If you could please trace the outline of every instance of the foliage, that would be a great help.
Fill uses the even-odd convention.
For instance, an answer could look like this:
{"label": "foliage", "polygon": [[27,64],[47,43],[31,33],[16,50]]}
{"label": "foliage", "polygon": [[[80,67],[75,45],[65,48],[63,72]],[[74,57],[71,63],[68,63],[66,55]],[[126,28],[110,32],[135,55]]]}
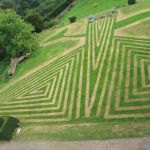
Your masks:
{"label": "foliage", "polygon": [[3,0],[2,3],[2,7],[3,9],[14,8],[15,6],[13,5],[15,5],[13,1],[11,0]]}
{"label": "foliage", "polygon": [[0,57],[3,58],[10,58],[20,56],[24,53],[30,53],[35,49],[36,43],[35,37],[32,33],[33,30],[34,32],[34,28],[31,25],[24,22],[15,12],[16,11],[8,10],[0,13]]}
{"label": "foliage", "polygon": [[49,21],[46,21],[44,24],[44,28],[46,29],[56,26],[59,22],[59,20],[54,18]]}
{"label": "foliage", "polygon": [[[32,24],[35,28],[36,33],[37,32],[40,32],[45,26],[45,28],[49,28],[52,27],[58,23],[58,20],[56,20],[52,19],[59,15],[62,11],[64,11],[67,6],[71,4],[74,0],[37,0],[2,0],[2,6],[0,6],[2,9],[6,9],[9,8],[14,10],[20,15],[28,22]],[[44,23],[44,26],[43,25]]]}
{"label": "foliage", "polygon": [[128,4],[131,5],[136,3],[136,0],[128,0]]}
{"label": "foliage", "polygon": [[12,137],[15,130],[18,126],[17,123],[19,123],[18,119],[11,117],[6,117],[4,118],[0,118],[0,140],[11,140]]}
{"label": "foliage", "polygon": [[30,2],[30,7],[33,8],[38,7],[40,4],[40,2],[36,0],[32,0],[28,1]]}
{"label": "foliage", "polygon": [[44,17],[45,20],[50,20],[48,19],[56,17],[59,13],[60,13],[70,4],[75,0],[43,0],[45,1],[41,0],[2,0],[2,8],[5,9],[10,8],[15,10],[18,14],[23,16],[25,15],[27,11],[31,10],[37,13],[43,17]]}
{"label": "foliage", "polygon": [[4,122],[4,119],[2,118],[0,118],[0,128],[1,128]]}
{"label": "foliage", "polygon": [[43,20],[41,16],[39,14],[32,11],[30,11],[26,14],[25,19],[26,21],[34,26],[35,30],[35,32],[41,32],[43,28]]}
{"label": "foliage", "polygon": [[56,26],[59,22],[59,20],[57,19],[51,19],[49,23],[49,26],[50,28]]}
{"label": "foliage", "polygon": [[75,16],[69,18],[70,23],[72,23],[76,21],[77,17]]}
{"label": "foliage", "polygon": [[33,8],[31,9],[38,7],[39,5],[39,1],[37,0],[2,0],[2,8],[5,9],[10,8],[15,10],[18,14],[23,15],[25,14],[26,10],[30,9]]}
{"label": "foliage", "polygon": [[57,16],[67,7],[75,0],[66,0],[66,1],[59,3],[61,4],[57,7],[55,8],[57,9],[55,9],[50,13],[49,14],[47,17],[48,18],[53,18]]}

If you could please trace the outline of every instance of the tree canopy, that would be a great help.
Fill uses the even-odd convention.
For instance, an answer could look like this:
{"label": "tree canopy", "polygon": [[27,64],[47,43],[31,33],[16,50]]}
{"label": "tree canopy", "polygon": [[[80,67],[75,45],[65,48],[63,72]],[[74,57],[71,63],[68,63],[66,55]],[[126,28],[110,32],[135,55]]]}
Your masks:
{"label": "tree canopy", "polygon": [[41,32],[43,28],[43,20],[41,16],[39,14],[32,11],[30,11],[26,14],[25,19],[26,21],[34,26],[35,30],[35,32]]}
{"label": "tree canopy", "polygon": [[20,16],[17,15],[15,11],[11,10],[6,10],[8,11],[4,11],[0,12],[0,58],[12,58],[21,56],[21,55],[26,53],[30,53],[34,50],[35,50],[37,44],[36,41],[35,35],[32,34],[33,30],[34,32],[34,27],[31,25],[22,20]]}

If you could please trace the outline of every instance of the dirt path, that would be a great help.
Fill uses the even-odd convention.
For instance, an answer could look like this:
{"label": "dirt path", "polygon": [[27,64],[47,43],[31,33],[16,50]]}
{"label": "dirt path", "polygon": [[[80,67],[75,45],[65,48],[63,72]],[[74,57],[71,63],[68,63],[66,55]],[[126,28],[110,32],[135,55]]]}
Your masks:
{"label": "dirt path", "polygon": [[5,143],[5,142],[0,143],[0,149],[3,150],[149,150],[150,148],[150,137],[146,137],[148,138],[144,138],[126,139],[111,140],[103,141],[85,141],[77,142],[73,141],[67,142],[69,141],[64,142],[60,142],[44,141],[24,142],[19,142],[13,141],[9,143]]}

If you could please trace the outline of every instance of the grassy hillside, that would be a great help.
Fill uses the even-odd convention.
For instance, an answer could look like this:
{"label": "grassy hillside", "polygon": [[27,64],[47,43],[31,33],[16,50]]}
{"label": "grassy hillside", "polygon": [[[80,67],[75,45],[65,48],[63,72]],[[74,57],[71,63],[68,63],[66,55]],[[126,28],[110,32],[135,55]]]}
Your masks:
{"label": "grassy hillside", "polygon": [[123,27],[118,29],[118,30],[115,31],[115,35],[118,36],[123,36],[134,37],[145,38],[149,38],[150,36],[149,26],[150,24],[150,17],[147,17],[147,18],[139,20],[133,23],[126,25],[128,26],[123,26]]}
{"label": "grassy hillside", "polygon": [[[150,45],[150,39],[149,34],[143,38],[150,23],[148,18],[150,17],[149,11],[146,4],[144,8],[144,1],[135,5],[130,6],[131,7],[142,5],[144,12],[139,12],[140,7],[135,11],[129,15],[125,9],[129,9],[129,6],[124,8],[119,9],[117,14],[115,14],[111,17],[100,19],[90,24],[88,23],[87,19],[82,19],[74,23],[50,30],[47,30],[39,34],[39,39],[40,49],[31,57],[18,66],[15,74],[12,79],[0,82],[0,116],[11,115],[20,119],[22,126],[22,133],[14,139],[18,140],[22,139],[27,140],[45,140],[50,139],[57,140],[85,140],[106,139],[148,136],[150,135]],[[79,0],[76,6],[68,13],[76,12],[74,9],[84,13],[79,14],[78,18],[88,15],[89,12],[84,12],[83,8],[89,7],[94,11],[90,14],[109,9],[126,1],[102,1],[99,3],[95,0],[98,5],[103,4],[97,10],[91,5],[91,1],[87,1],[87,6]],[[130,32],[138,21],[138,26],[134,29],[140,31],[140,36],[136,31]],[[121,12],[124,16],[127,14],[126,18],[119,20],[118,18]],[[126,35],[122,30],[127,26]],[[6,72],[6,69],[2,69],[2,72]]]}
{"label": "grassy hillside", "polygon": [[140,0],[140,2],[138,2],[134,5],[125,7],[126,8],[121,8],[118,13],[117,21],[123,20],[130,17],[140,14],[145,12],[150,11],[150,6],[149,8],[150,4],[150,0]]}
{"label": "grassy hillside", "polygon": [[127,0],[107,0],[107,2],[104,0],[76,0],[76,5],[66,14],[64,18],[64,22],[67,22],[69,17],[73,16],[77,16],[77,18],[81,18],[89,15],[99,13],[106,10],[122,4],[127,4]]}

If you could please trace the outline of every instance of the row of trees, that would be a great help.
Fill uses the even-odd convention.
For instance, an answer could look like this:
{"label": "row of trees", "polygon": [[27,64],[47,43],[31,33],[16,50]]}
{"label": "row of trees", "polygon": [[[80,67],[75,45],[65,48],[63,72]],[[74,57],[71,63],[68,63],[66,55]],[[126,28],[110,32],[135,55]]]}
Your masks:
{"label": "row of trees", "polygon": [[25,21],[33,25],[34,27],[34,31],[32,32],[41,32],[43,28],[43,20],[42,16],[34,11],[31,10],[39,6],[39,1],[37,0],[2,0],[2,6],[1,6],[3,10],[9,9],[13,9],[18,15],[22,16]]}
{"label": "row of trees", "polygon": [[59,19],[53,19],[62,12],[68,5],[74,1],[75,0],[44,0],[46,1],[40,0],[1,0],[2,2],[2,9],[11,9],[15,10],[15,12],[23,17],[25,21],[26,21],[31,24],[35,27],[35,32],[40,32],[45,28],[49,28],[59,23]]}
{"label": "row of trees", "polygon": [[2,0],[2,8],[5,9],[13,9],[20,15],[24,15],[26,14],[26,10],[31,9],[33,9],[39,6],[40,4],[38,0]]}

